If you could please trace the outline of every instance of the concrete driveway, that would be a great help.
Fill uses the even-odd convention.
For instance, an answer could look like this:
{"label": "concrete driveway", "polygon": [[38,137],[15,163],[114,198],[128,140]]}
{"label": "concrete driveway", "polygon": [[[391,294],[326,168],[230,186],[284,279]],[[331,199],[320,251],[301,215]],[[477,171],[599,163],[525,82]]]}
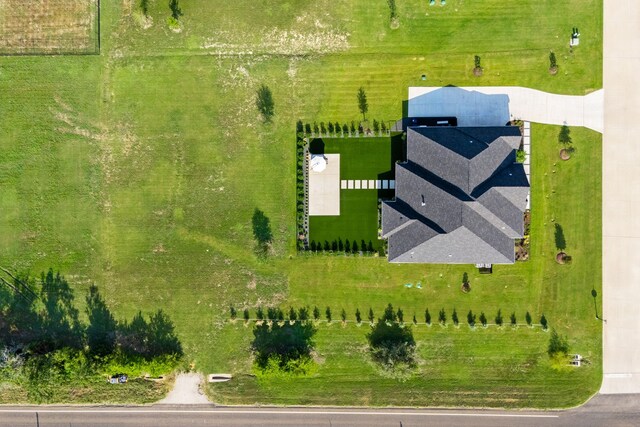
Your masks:
{"label": "concrete driveway", "polygon": [[459,126],[502,126],[512,119],[520,119],[533,122],[558,125],[583,126],[602,133],[603,129],[603,106],[604,94],[602,89],[584,96],[559,95],[522,87],[508,86],[484,87],[450,87],[409,87],[408,117],[457,116]]}

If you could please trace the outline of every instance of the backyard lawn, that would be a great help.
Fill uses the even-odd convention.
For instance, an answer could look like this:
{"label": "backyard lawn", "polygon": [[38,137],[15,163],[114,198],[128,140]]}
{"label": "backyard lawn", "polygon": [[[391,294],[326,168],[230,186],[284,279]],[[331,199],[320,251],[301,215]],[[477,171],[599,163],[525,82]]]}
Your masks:
{"label": "backyard lawn", "polygon": [[[445,7],[430,7],[425,0],[397,1],[400,27],[391,31],[386,1],[237,0],[233,2],[195,0],[182,2],[181,32],[170,31],[166,23],[170,13],[165,2],[149,2],[150,21],[143,20],[134,2],[101,2],[101,55],[0,57],[0,198],[0,267],[39,274],[51,267],[67,277],[81,307],[88,287],[95,282],[119,320],[162,308],[174,322],[185,353],[185,363],[204,373],[231,372],[235,380],[207,390],[216,401],[226,403],[425,405],[542,407],[578,405],[598,390],[601,376],[601,326],[595,318],[591,290],[601,287],[601,135],[579,127],[570,129],[575,151],[567,163],[558,159],[558,127],[532,124],[532,212],[530,261],[495,268],[493,275],[478,275],[471,266],[390,265],[381,257],[299,255],[295,248],[295,121],[359,121],[356,93],[362,85],[369,100],[368,120],[398,120],[409,85],[520,85],[559,93],[585,94],[601,87],[602,0],[448,2]],[[229,306],[254,310],[258,306],[331,306],[336,320],[343,307],[352,321],[356,310],[381,312],[388,302],[403,309],[407,320],[444,308],[449,316],[455,307],[462,320],[469,309],[493,318],[497,310],[516,313],[520,324],[528,310],[537,322],[542,313],[591,364],[572,371],[555,371],[546,357],[547,334],[538,327],[476,329],[418,325],[415,331],[420,361],[416,373],[404,379],[390,378],[371,365],[365,351],[367,326],[320,324],[316,340],[318,370],[308,378],[262,381],[253,376],[249,346],[253,333],[239,321],[229,323]],[[345,239],[374,240],[377,235],[377,197],[342,201],[348,212],[375,212],[348,218],[350,225],[315,226]],[[145,398],[138,383],[106,398],[103,384],[83,384],[83,401],[140,402],[159,392],[150,386]],[[252,216],[257,208],[268,217],[273,239],[267,259],[255,255]],[[256,89],[263,83],[271,88],[276,107],[272,123],[263,123],[255,107]],[[20,383],[0,384],[0,403],[33,401],[33,396]],[[563,226],[571,265],[555,264],[554,224]],[[387,150],[378,158],[368,151],[353,154],[370,158],[374,174],[392,170],[393,156]],[[354,169],[368,163],[347,162],[343,173],[355,179],[370,179],[368,170]],[[46,402],[68,401],[69,389],[50,387]],[[576,25],[582,33],[580,46],[569,52],[568,37]],[[550,49],[558,56],[559,73],[553,77],[547,72]],[[481,56],[485,75],[473,77],[473,56]],[[461,276],[469,273],[471,293],[460,292]],[[346,150],[381,140],[344,141]],[[422,289],[404,285],[421,281]]]}
{"label": "backyard lawn", "polygon": [[[331,245],[334,241],[346,244],[346,240],[357,243],[359,249],[366,251],[370,242],[374,251],[379,251],[382,242],[378,238],[378,200],[393,198],[393,191],[370,189],[341,189],[340,194],[340,216],[310,216],[310,241],[321,244],[323,249],[327,244]],[[340,180],[393,180],[395,172],[395,162],[404,160],[402,134],[395,134],[391,137],[329,138],[322,139],[325,154],[340,154]],[[366,248],[362,248],[362,241],[366,242]],[[317,144],[317,139],[310,144]]]}

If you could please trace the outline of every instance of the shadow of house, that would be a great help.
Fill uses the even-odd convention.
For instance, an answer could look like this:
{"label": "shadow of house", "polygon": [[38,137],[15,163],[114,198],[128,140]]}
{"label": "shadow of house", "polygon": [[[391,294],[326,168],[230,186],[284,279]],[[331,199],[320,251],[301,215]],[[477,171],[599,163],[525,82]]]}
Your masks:
{"label": "shadow of house", "polygon": [[425,118],[434,117],[447,118],[451,117],[457,119],[457,125],[463,127],[490,126],[505,126],[511,119],[509,108],[509,96],[505,94],[489,95],[473,90],[468,90],[454,86],[428,88],[418,87],[409,89],[409,101],[408,99],[405,118]]}

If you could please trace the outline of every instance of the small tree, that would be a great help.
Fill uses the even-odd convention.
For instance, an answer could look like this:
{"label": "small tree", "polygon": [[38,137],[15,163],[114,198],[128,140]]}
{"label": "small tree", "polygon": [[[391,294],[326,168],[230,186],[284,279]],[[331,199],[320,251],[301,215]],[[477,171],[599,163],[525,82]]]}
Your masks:
{"label": "small tree", "polygon": [[499,309],[495,318],[495,322],[497,326],[501,327],[503,323],[503,318],[501,313],[501,309]]}
{"label": "small tree", "polygon": [[515,327],[517,325],[517,321],[516,317],[515,312],[513,312],[510,317],[510,320],[511,326]]}
{"label": "small tree", "polygon": [[559,133],[558,134],[558,142],[565,147],[566,147],[572,143],[571,132],[570,128],[566,125],[563,125],[560,129]]}
{"label": "small tree", "polygon": [[307,307],[301,307],[299,310],[298,317],[300,321],[307,321],[309,318],[309,311]]}
{"label": "small tree", "polygon": [[476,55],[474,57],[474,67],[473,71],[474,75],[478,77],[482,75],[483,74],[483,70],[481,64],[481,60],[480,56]]}
{"label": "small tree", "polygon": [[373,323],[375,319],[373,310],[370,307],[368,315],[368,320],[372,323]]}
{"label": "small tree", "polygon": [[256,106],[258,110],[262,116],[265,122],[270,122],[274,114],[274,102],[271,90],[264,84],[260,86],[257,92]]}
{"label": "small tree", "polygon": [[329,122],[328,125],[328,130],[330,134],[333,134],[334,132],[334,124],[331,122]]}
{"label": "small tree", "polygon": [[541,324],[543,329],[546,330],[547,330],[548,326],[548,323],[546,318],[543,313],[540,319],[540,324]]}
{"label": "small tree", "polygon": [[426,309],[425,312],[425,322],[427,325],[431,325],[431,316],[428,309]]}
{"label": "small tree", "polygon": [[557,62],[555,53],[552,50],[549,55],[549,71],[553,72],[557,71],[558,65],[557,67]]}
{"label": "small tree", "polygon": [[256,311],[256,316],[258,320],[264,320],[264,312],[262,307],[260,306],[259,306]]}
{"label": "small tree", "polygon": [[387,131],[387,127],[385,122],[383,121],[381,121],[381,130],[384,134]]}
{"label": "small tree", "polygon": [[360,324],[362,319],[361,318],[361,314],[359,310],[360,309],[356,309],[355,315],[357,323]]}
{"label": "small tree", "polygon": [[484,313],[485,312],[481,312],[481,313],[479,318],[483,327],[486,327],[487,325],[487,319]]}
{"label": "small tree", "polygon": [[317,248],[316,245],[315,241],[312,240],[309,245],[311,251],[314,252],[315,252]]}
{"label": "small tree", "polygon": [[354,121],[351,121],[350,128],[350,132],[351,134],[355,134],[356,130],[355,123]]}
{"label": "small tree", "polygon": [[532,326],[532,318],[529,312],[527,311],[525,315],[525,320],[528,326]]}
{"label": "small tree", "polygon": [[149,0],[140,0],[140,9],[144,16],[148,16],[148,6]]}
{"label": "small tree", "polygon": [[446,314],[444,308],[442,308],[439,313],[439,322],[441,325],[445,325],[446,323]]}
{"label": "small tree", "polygon": [[469,326],[473,328],[475,326],[476,320],[476,315],[472,313],[472,309],[471,311],[470,309],[467,315],[467,322],[469,325]]}
{"label": "small tree", "polygon": [[363,87],[360,87],[358,91],[357,97],[358,101],[358,107],[360,112],[363,116],[363,120],[366,120],[366,114],[368,111],[368,104],[367,97],[365,91]]}
{"label": "small tree", "polygon": [[325,123],[321,121],[320,124],[320,131],[322,135],[325,135],[326,133],[326,128]]}
{"label": "small tree", "polygon": [[392,21],[396,19],[397,19],[397,9],[395,0],[387,0],[388,6],[389,7],[390,19]]}
{"label": "small tree", "polygon": [[319,134],[319,128],[317,122],[314,121],[313,126],[313,130],[315,134]]}
{"label": "small tree", "polygon": [[414,325],[417,325],[417,319],[415,313],[413,316],[413,321]]}
{"label": "small tree", "polygon": [[230,316],[232,320],[236,319],[237,315],[237,310],[232,306],[230,306]]}
{"label": "small tree", "polygon": [[351,253],[351,245],[349,240],[347,238],[345,241],[345,252],[349,253],[350,251]]}
{"label": "small tree", "polygon": [[306,123],[305,126],[305,132],[306,134],[310,134],[311,132],[311,125],[308,123]]}
{"label": "small tree", "polygon": [[327,306],[325,312],[326,318],[328,323],[331,323],[332,319],[332,315],[331,310],[329,306]]}
{"label": "small tree", "polygon": [[404,323],[403,316],[403,310],[400,308],[398,308],[396,315],[399,323]]}
{"label": "small tree", "polygon": [[343,124],[342,129],[343,136],[349,134],[349,128],[347,124],[345,124],[347,123]]}
{"label": "small tree", "polygon": [[313,313],[314,320],[319,320],[320,316],[320,312],[318,307],[316,306],[314,306]]}
{"label": "small tree", "polygon": [[551,331],[551,333],[548,348],[548,355],[553,358],[555,355],[560,354],[567,355],[569,351],[569,347],[568,343],[567,338],[562,336],[558,334],[554,327]]}
{"label": "small tree", "polygon": [[281,322],[284,321],[284,312],[279,308],[276,309],[277,320]]}
{"label": "small tree", "polygon": [[246,307],[243,311],[243,318],[245,322],[248,322],[250,318],[250,314],[249,309],[246,309]]}
{"label": "small tree", "polygon": [[352,246],[352,251],[353,253],[357,253],[359,251],[359,247],[356,240],[354,240]]}
{"label": "small tree", "polygon": [[335,122],[334,125],[334,127],[336,134],[341,131],[341,127],[339,123],[337,122]]}
{"label": "small tree", "polygon": [[452,314],[452,321],[454,324],[454,326],[458,326],[459,322],[459,320],[456,309],[454,307]]}
{"label": "small tree", "polygon": [[296,310],[292,307],[290,307],[289,314],[289,320],[292,321],[296,321],[297,319],[297,314]]}
{"label": "small tree", "polygon": [[174,20],[178,20],[183,14],[183,13],[179,5],[179,0],[170,0],[169,5],[171,11],[171,15]]}
{"label": "small tree", "polygon": [[346,320],[347,315],[345,309],[343,308],[341,312],[341,318],[343,323],[347,321]]}
{"label": "small tree", "polygon": [[304,129],[303,122],[300,120],[298,120],[296,124],[296,132],[299,133],[303,133]]}
{"label": "small tree", "polygon": [[377,133],[379,132],[380,126],[378,121],[374,119],[372,124],[374,133],[378,134]]}

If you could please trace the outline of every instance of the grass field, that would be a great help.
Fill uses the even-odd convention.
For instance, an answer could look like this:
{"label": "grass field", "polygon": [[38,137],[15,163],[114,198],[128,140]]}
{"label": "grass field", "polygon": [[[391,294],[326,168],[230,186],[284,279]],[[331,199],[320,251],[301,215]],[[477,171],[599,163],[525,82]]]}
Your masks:
{"label": "grass field", "polygon": [[[361,242],[364,241],[368,247],[370,242],[375,251],[379,250],[381,242],[378,238],[378,200],[393,198],[393,191],[370,189],[341,189],[340,194],[340,216],[310,216],[310,241],[318,242],[324,246],[326,242],[330,244],[334,241],[351,242],[355,241],[362,251]],[[402,136],[399,134],[392,137],[343,138],[326,138],[322,139],[325,154],[340,154],[340,180],[371,180],[394,179],[396,161],[404,160]],[[311,145],[318,142],[312,140]]]}
{"label": "grass field", "polygon": [[[557,127],[533,125],[532,145],[532,260],[496,269],[492,276],[478,276],[470,267],[389,265],[383,258],[297,256],[295,249],[295,120],[358,120],[356,90],[362,85],[368,94],[370,118],[389,120],[400,118],[408,85],[521,85],[560,93],[583,94],[601,87],[602,0],[483,2],[448,1],[446,7],[429,8],[426,1],[399,1],[400,29],[389,30],[387,2],[310,0],[225,2],[194,0],[183,3],[182,32],[174,33],[165,25],[169,12],[165,2],[150,2],[150,20],[142,20],[134,2],[101,2],[101,56],[0,57],[0,115],[6,125],[0,128],[0,266],[37,273],[52,267],[66,275],[81,300],[90,283],[96,283],[119,318],[163,308],[175,322],[188,361],[204,372],[233,372],[239,380],[208,390],[218,401],[240,403],[412,404],[417,405],[565,406],[579,403],[596,391],[601,377],[600,325],[594,316],[590,289],[600,290],[600,135],[584,129],[571,129],[576,151],[569,162],[560,163],[557,156]],[[419,316],[427,308],[484,311],[491,318],[497,309],[547,316],[551,325],[568,336],[573,349],[588,356],[593,364],[566,374],[551,370],[545,357],[547,335],[536,329],[474,331],[418,327],[420,372],[403,383],[380,375],[362,355],[366,327],[321,326],[316,345],[323,361],[316,376],[303,380],[260,383],[251,375],[249,349],[251,329],[226,322],[230,303],[239,308],[261,305],[331,305],[335,311],[374,308],[378,313],[389,302]],[[269,217],[274,237],[272,255],[265,261],[254,256],[251,217],[257,207]],[[273,124],[262,124],[255,108],[255,89],[264,82],[274,91],[275,113]],[[553,222],[562,224],[574,263],[563,267],[554,263]],[[566,46],[571,27],[580,27],[582,44],[571,53]],[[549,50],[556,51],[560,72],[554,77],[547,72]],[[486,74],[476,79],[472,73],[474,54],[481,55]],[[470,274],[473,291],[463,295],[458,287],[463,271]],[[122,401],[135,400],[139,390],[122,387]],[[404,288],[403,283],[422,280],[423,290]],[[65,401],[67,394],[61,389],[49,401]],[[95,401],[103,396],[96,385]]]}

